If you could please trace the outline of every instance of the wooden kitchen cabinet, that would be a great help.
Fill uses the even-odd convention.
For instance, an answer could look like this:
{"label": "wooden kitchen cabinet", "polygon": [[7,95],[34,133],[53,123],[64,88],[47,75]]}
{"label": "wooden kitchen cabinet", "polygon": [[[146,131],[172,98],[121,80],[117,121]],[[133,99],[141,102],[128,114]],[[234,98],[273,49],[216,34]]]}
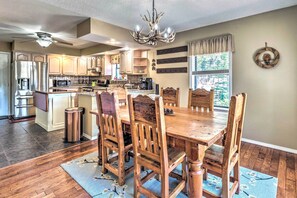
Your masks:
{"label": "wooden kitchen cabinet", "polygon": [[133,55],[133,74],[138,75],[140,75],[147,74],[148,60],[148,51],[146,50],[134,50]]}
{"label": "wooden kitchen cabinet", "polygon": [[[88,76],[99,76],[99,72],[100,71],[99,68],[97,69],[98,71],[95,71],[94,69],[96,69],[97,67],[97,58],[95,57],[88,57],[87,60]],[[93,69],[94,70],[90,70],[92,69]]]}
{"label": "wooden kitchen cabinet", "polygon": [[87,59],[88,58],[82,57],[78,59],[77,70],[77,75],[86,75],[88,74],[87,67],[87,62],[88,64]]}
{"label": "wooden kitchen cabinet", "polygon": [[54,75],[58,75],[62,74],[62,57],[58,55],[49,55],[48,58],[48,62],[49,72],[50,76],[51,74]]}
{"label": "wooden kitchen cabinet", "polygon": [[40,54],[32,54],[32,61],[37,62],[46,62],[46,55]]}
{"label": "wooden kitchen cabinet", "polygon": [[132,51],[124,51],[120,53],[120,73],[127,74],[132,74]]}
{"label": "wooden kitchen cabinet", "polygon": [[15,61],[31,61],[32,60],[31,55],[30,53],[21,52],[17,52],[13,55],[15,55],[14,58]]}
{"label": "wooden kitchen cabinet", "polygon": [[63,70],[63,74],[68,75],[74,75],[76,74],[77,64],[77,57],[67,56],[63,56],[63,62],[62,60]]}

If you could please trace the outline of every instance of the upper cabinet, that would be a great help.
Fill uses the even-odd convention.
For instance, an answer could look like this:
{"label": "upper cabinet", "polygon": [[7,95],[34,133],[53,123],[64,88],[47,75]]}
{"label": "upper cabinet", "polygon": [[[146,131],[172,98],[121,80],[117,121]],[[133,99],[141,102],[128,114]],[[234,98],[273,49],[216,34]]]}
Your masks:
{"label": "upper cabinet", "polygon": [[78,59],[77,70],[77,75],[88,75],[87,66],[88,61],[87,58],[83,57],[82,57]]}
{"label": "upper cabinet", "polygon": [[77,57],[67,56],[63,56],[62,59],[62,66],[63,64],[62,68],[63,74],[68,75],[76,75],[77,65]]}
{"label": "upper cabinet", "polygon": [[101,60],[99,60],[95,57],[88,57],[87,60],[88,76],[99,76],[99,72],[101,71],[101,68],[97,67],[97,62],[99,61]]}
{"label": "upper cabinet", "polygon": [[37,62],[46,62],[46,55],[40,54],[32,54],[32,61]]}
{"label": "upper cabinet", "polygon": [[112,75],[112,72],[111,59],[109,55],[104,55],[102,56],[101,57],[101,61],[102,71],[102,75],[104,76],[108,76]]}
{"label": "upper cabinet", "polygon": [[15,53],[14,54],[14,60],[17,61],[31,61],[32,59],[31,58],[31,54],[29,53],[17,52]]}
{"label": "upper cabinet", "polygon": [[128,74],[132,74],[132,51],[124,51],[120,53],[120,73]]}
{"label": "upper cabinet", "polygon": [[57,75],[62,74],[62,56],[56,55],[49,55],[48,58],[48,64],[49,70],[49,74]]}

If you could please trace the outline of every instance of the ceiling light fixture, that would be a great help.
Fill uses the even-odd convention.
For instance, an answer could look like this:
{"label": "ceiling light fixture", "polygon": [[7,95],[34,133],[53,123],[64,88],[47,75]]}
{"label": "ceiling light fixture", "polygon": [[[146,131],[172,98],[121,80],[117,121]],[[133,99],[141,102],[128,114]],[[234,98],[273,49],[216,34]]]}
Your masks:
{"label": "ceiling light fixture", "polygon": [[144,15],[144,16],[141,15],[142,20],[143,20],[148,23],[149,29],[150,29],[148,33],[146,34],[142,33],[142,28],[138,25],[137,24],[133,32],[130,32],[135,41],[141,44],[145,44],[152,45],[154,46],[158,44],[158,40],[165,43],[169,43],[174,41],[175,37],[175,31],[169,27],[162,31],[160,31],[159,21],[164,14],[164,12],[162,12],[158,13],[154,5],[154,0],[153,0],[152,5],[152,18],[149,12],[147,10],[148,16]]}
{"label": "ceiling light fixture", "polygon": [[35,41],[42,47],[45,48],[52,44],[53,40],[49,37],[45,37],[41,38],[39,38]]}

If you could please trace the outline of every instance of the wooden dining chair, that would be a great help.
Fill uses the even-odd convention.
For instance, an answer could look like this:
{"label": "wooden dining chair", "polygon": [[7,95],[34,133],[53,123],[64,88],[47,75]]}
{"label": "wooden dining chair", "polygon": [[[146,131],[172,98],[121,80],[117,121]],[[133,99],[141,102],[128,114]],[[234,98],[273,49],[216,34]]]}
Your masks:
{"label": "wooden dining chair", "polygon": [[[132,137],[133,141],[134,156],[134,197],[138,197],[142,194],[148,197],[160,197],[151,191],[144,187],[143,188],[144,183],[154,176],[160,176],[161,180],[161,197],[166,198],[171,197],[175,197],[186,187],[186,156],[185,152],[174,148],[168,148],[167,145],[163,102],[162,97],[157,96],[154,100],[147,96],[140,95],[133,99],[131,95],[128,95],[128,104],[130,117]],[[169,174],[182,162],[183,173],[177,186],[169,193]],[[144,167],[153,171],[142,178],[141,175],[141,168]]]}
{"label": "wooden dining chair", "polygon": [[126,89],[122,87],[112,87],[111,89],[110,87],[110,92],[113,92],[117,94],[119,103],[121,105],[126,105],[127,103],[127,96]]}
{"label": "wooden dining chair", "polygon": [[[102,172],[105,173],[109,171],[118,176],[118,181],[119,185],[123,185],[125,182],[125,176],[133,170],[133,166],[129,168],[125,169],[125,156],[129,155],[132,156],[134,155],[128,152],[133,150],[132,139],[130,134],[126,133],[122,130],[122,125],[121,120],[119,116],[119,104],[117,98],[114,93],[102,92],[101,94],[97,93],[98,103],[99,123],[100,127],[101,141],[101,148],[97,151],[102,153]],[[111,151],[118,153],[116,156],[111,156],[109,159],[108,153],[109,155],[108,148],[110,152]],[[116,167],[112,164],[117,160],[118,162],[118,167]]]}
{"label": "wooden dining chair", "polygon": [[163,89],[163,87],[161,88],[161,92],[160,94],[163,98],[164,105],[171,106],[179,107],[180,106],[179,102],[180,104],[179,97],[179,88],[175,89],[171,87],[166,87],[168,88]]}
{"label": "wooden dining chair", "polygon": [[[203,165],[205,169],[204,178],[206,181],[208,172],[221,177],[222,179],[222,197],[227,198],[232,197],[234,193],[239,194],[240,188],[240,150],[244,119],[247,96],[246,92],[232,97],[231,98],[229,110],[227,127],[226,132],[226,137],[225,146],[221,146],[215,144],[206,150]],[[206,197],[217,197],[211,193],[204,190],[202,194]],[[234,182],[233,183],[232,188],[229,187],[230,181]],[[233,169],[233,175],[231,178],[230,174]]]}
{"label": "wooden dining chair", "polygon": [[195,90],[189,89],[188,102],[188,108],[195,108],[193,109],[200,108],[204,108],[204,111],[208,109],[209,111],[213,111],[214,109],[214,90],[207,91],[207,90],[198,88],[198,89]]}

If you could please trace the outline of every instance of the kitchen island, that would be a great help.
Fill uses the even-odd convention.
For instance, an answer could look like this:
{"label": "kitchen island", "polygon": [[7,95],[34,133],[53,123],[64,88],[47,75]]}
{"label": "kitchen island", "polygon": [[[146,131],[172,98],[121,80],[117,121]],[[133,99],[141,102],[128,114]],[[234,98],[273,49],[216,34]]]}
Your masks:
{"label": "kitchen island", "polygon": [[36,114],[35,123],[39,125],[43,128],[48,132],[60,129],[63,129],[65,126],[65,119],[64,112],[66,108],[70,107],[74,107],[76,102],[77,93],[72,91],[64,91],[54,92],[50,91],[48,92],[44,92],[36,91],[34,95],[34,104],[36,107]]}

